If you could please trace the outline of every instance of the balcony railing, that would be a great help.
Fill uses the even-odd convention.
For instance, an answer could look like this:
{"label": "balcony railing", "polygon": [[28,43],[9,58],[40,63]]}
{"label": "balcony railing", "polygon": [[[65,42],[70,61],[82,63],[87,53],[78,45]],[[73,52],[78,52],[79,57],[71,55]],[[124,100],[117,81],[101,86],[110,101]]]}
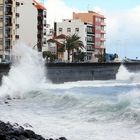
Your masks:
{"label": "balcony railing", "polygon": [[10,5],[12,4],[12,0],[5,0],[5,4],[9,4],[7,5],[11,4]]}
{"label": "balcony railing", "polygon": [[106,26],[106,23],[105,22],[101,22],[102,27],[103,26]]}
{"label": "balcony railing", "polygon": [[37,36],[38,38],[42,38],[42,34],[38,34]]}
{"label": "balcony railing", "polygon": [[16,6],[20,6],[20,3],[18,2],[16,2]]}
{"label": "balcony railing", "polygon": [[102,37],[100,40],[103,41],[107,40],[106,39]]}
{"label": "balcony railing", "polygon": [[43,25],[40,25],[39,23],[38,28],[39,29],[43,29]]}
{"label": "balcony railing", "polygon": [[15,38],[18,39],[19,39],[19,35],[16,35]]}
{"label": "balcony railing", "polygon": [[7,22],[6,21],[5,26],[12,26],[12,23],[11,22]]}
{"label": "balcony railing", "polygon": [[16,24],[16,28],[18,29],[19,28],[19,24]]}
{"label": "balcony railing", "polygon": [[7,34],[6,33],[5,38],[11,38],[13,36],[9,34]]}
{"label": "balcony railing", "polygon": [[18,13],[16,13],[16,17],[19,17],[21,15]]}
{"label": "balcony railing", "polygon": [[12,16],[12,12],[10,11],[6,11],[5,14],[7,16]]}

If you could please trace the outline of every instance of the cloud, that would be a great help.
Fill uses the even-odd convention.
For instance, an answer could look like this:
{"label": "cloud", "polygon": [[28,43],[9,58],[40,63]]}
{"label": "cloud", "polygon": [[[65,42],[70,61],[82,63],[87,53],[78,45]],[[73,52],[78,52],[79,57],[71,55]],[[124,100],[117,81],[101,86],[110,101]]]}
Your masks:
{"label": "cloud", "polygon": [[107,13],[107,18],[106,23],[107,21],[107,26],[106,30],[107,33],[106,38],[107,36],[107,40],[106,47],[107,45],[107,50],[112,52],[115,51],[121,55],[121,57],[127,56],[128,57],[133,57],[139,56],[140,58],[140,27],[139,29],[140,23],[140,6],[138,6],[134,8],[126,11],[121,11],[117,12]]}
{"label": "cloud", "polygon": [[54,20],[55,21],[60,22],[58,21],[62,21],[62,19],[70,19],[72,18],[72,14],[74,11],[78,11],[78,9],[69,7],[65,4],[64,0],[47,0],[45,4],[45,5],[47,9],[47,19],[49,24],[53,25]]}

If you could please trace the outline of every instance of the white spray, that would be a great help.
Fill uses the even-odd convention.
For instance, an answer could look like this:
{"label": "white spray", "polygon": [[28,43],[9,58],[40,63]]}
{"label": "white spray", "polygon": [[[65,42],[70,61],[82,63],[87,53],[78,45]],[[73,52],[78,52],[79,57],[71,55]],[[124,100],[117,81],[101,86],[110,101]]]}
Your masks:
{"label": "white spray", "polygon": [[32,90],[34,90],[42,81],[45,77],[44,66],[41,56],[39,56],[38,52],[27,46],[23,44],[19,44],[15,46],[12,51],[12,55],[17,57],[18,55],[18,59],[16,59],[13,63],[8,75],[9,76],[4,76],[2,81],[2,85],[0,89],[0,96],[3,97],[7,96],[7,95],[11,97],[23,97],[25,92]]}
{"label": "white spray", "polygon": [[119,80],[130,80],[134,75],[134,73],[129,72],[125,66],[121,65],[119,69],[117,74],[116,75],[116,79]]}

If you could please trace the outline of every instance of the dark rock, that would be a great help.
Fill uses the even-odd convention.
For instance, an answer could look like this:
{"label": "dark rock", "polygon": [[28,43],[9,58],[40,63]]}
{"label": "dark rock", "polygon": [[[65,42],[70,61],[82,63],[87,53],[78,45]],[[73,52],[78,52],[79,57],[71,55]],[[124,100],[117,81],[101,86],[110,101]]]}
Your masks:
{"label": "dark rock", "polygon": [[68,140],[64,137],[60,137],[59,140]]}
{"label": "dark rock", "polygon": [[[42,135],[37,135],[34,131],[25,129],[21,126],[18,126],[20,125],[16,123],[12,125],[8,122],[9,123],[5,123],[1,121],[0,122],[0,140],[44,140],[46,139],[41,136]],[[68,140],[64,137],[59,137],[61,138],[57,139],[58,140]],[[55,140],[51,138],[49,139],[47,140]]]}
{"label": "dark rock", "polygon": [[28,123],[23,124],[24,127],[31,127],[32,129],[32,126]]}

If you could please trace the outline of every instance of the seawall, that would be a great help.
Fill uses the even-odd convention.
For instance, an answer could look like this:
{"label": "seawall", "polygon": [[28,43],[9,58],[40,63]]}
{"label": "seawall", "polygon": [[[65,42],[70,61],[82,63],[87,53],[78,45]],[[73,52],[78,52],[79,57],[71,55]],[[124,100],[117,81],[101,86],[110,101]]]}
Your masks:
{"label": "seawall", "polygon": [[[46,69],[46,75],[47,79],[49,79],[54,83],[59,83],[76,81],[85,80],[109,80],[114,79],[116,78],[116,74],[121,64],[122,63],[48,63],[45,65]],[[134,62],[132,63],[123,63],[124,66],[131,72],[136,72],[140,71],[140,62]],[[0,82],[1,80],[3,75],[7,75],[10,69],[11,65],[9,64],[0,63]]]}
{"label": "seawall", "polygon": [[72,81],[89,80],[106,80],[115,79],[116,77],[116,73],[117,73],[119,68],[121,64],[119,63],[59,63],[55,64],[53,63],[48,63],[50,64],[46,64],[47,70],[47,76],[52,82],[56,83],[60,83]]}

